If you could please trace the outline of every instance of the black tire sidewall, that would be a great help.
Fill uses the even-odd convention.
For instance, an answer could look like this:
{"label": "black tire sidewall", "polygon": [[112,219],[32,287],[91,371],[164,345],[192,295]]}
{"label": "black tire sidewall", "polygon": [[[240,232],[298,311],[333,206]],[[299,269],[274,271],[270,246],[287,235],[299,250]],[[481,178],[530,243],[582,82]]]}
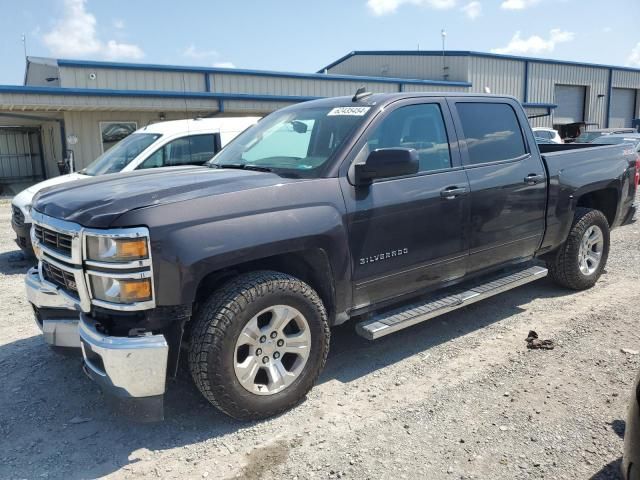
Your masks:
{"label": "black tire sidewall", "polygon": [[[241,311],[235,314],[230,326],[221,337],[214,340],[220,342],[221,359],[209,354],[207,366],[210,372],[216,372],[218,377],[225,383],[224,387],[225,393],[231,395],[237,408],[257,414],[263,413],[268,416],[271,412],[283,410],[298,402],[312,387],[323,364],[327,349],[324,322],[324,313],[317,308],[315,304],[299,291],[288,289],[278,289],[278,291],[261,296],[252,301]],[[245,325],[258,313],[274,305],[286,305],[297,309],[305,318],[309,327],[311,336],[311,346],[309,356],[303,370],[295,381],[282,391],[271,395],[258,395],[245,389],[237,379],[234,368],[236,342]],[[216,391],[217,385],[211,385],[212,390]],[[214,378],[211,374],[208,378]]]}

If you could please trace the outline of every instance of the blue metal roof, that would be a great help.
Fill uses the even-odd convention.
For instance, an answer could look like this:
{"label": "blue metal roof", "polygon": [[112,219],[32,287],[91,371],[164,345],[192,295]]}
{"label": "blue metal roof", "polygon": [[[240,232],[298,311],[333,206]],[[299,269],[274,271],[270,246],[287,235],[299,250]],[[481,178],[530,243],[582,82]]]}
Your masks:
{"label": "blue metal roof", "polygon": [[[580,62],[529,57],[511,55],[497,54],[485,52],[467,51],[445,51],[445,55],[449,57],[460,56],[495,58],[509,60],[516,60],[528,62],[549,64],[564,65],[610,69],[624,71],[640,72],[639,68],[628,67],[591,63],[584,63]],[[319,72],[329,69],[337,65],[354,56],[361,55],[413,56],[435,56],[442,57],[442,51],[427,51],[411,50],[403,51],[399,50],[387,51],[382,50],[378,51],[353,51],[347,54],[318,71]]]}
{"label": "blue metal roof", "polygon": [[269,95],[234,93],[166,91],[146,90],[123,90],[55,87],[19,86],[9,85],[0,85],[0,93],[31,94],[66,95],[83,96],[131,97],[166,98],[184,98],[226,100],[268,101],[279,102],[300,102],[318,99],[324,97],[307,96]]}
{"label": "blue metal roof", "polygon": [[58,67],[97,68],[173,72],[198,73],[202,74],[215,73],[269,77],[292,78],[318,80],[336,80],[358,82],[367,82],[367,81],[384,83],[405,84],[430,85],[465,87],[470,87],[471,83],[467,82],[384,77],[370,76],[361,76],[334,74],[286,72],[259,70],[211,67],[199,67],[152,64],[111,62],[80,60],[58,59]]}

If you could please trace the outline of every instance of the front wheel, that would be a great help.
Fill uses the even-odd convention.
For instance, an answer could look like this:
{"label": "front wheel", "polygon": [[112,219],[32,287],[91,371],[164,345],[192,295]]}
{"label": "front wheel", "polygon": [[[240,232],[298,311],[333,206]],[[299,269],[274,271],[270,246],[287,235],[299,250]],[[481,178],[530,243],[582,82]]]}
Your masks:
{"label": "front wheel", "polygon": [[592,287],[600,277],[605,267],[608,257],[610,245],[610,233],[608,221],[601,211],[585,208],[577,208],[574,219],[566,242],[560,247],[553,258],[547,262],[551,278],[557,283],[565,287],[577,290],[583,290]]}
{"label": "front wheel", "polygon": [[229,282],[212,295],[195,316],[189,355],[189,365],[194,381],[202,393],[213,405],[234,418],[245,420],[263,419],[278,414],[298,404],[313,386],[326,361],[329,344],[329,330],[326,311],[318,295],[309,285],[294,277],[278,272],[262,271],[242,275]]}

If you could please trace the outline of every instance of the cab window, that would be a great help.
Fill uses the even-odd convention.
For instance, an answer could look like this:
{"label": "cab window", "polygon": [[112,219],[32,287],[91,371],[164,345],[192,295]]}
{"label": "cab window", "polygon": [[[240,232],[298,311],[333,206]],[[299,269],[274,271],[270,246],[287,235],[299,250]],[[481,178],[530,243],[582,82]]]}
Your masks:
{"label": "cab window", "polygon": [[371,134],[367,141],[366,149],[370,152],[376,149],[385,148],[401,148],[416,149],[419,159],[419,172],[425,172],[444,169],[451,167],[451,158],[448,139],[442,112],[438,103],[411,105],[398,108],[389,114]]}
{"label": "cab window", "polygon": [[478,164],[519,158],[526,153],[526,149],[522,132],[515,112],[511,106],[505,103],[468,102],[470,103],[456,103],[456,108],[461,122],[469,157],[469,164]]}

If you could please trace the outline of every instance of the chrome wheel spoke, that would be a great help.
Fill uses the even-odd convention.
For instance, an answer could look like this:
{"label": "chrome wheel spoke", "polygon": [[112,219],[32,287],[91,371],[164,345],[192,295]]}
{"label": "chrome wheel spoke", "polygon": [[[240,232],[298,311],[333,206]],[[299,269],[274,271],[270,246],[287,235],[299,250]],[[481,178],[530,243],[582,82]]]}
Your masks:
{"label": "chrome wheel spoke", "polygon": [[235,367],[236,374],[239,382],[245,387],[254,385],[255,378],[260,367],[258,360],[254,355],[250,355],[241,363],[237,363]]}
{"label": "chrome wheel spoke", "polygon": [[253,317],[247,324],[239,336],[237,344],[240,345],[249,345],[254,346],[258,344],[261,333],[257,323],[257,318]]}
{"label": "chrome wheel spoke", "polygon": [[280,361],[277,361],[270,364],[267,368],[267,372],[269,379],[269,389],[280,389],[287,386],[295,379],[296,375],[288,372]]}
{"label": "chrome wheel spoke", "polygon": [[285,344],[282,350],[283,352],[297,354],[304,358],[308,357],[309,353],[310,341],[310,335],[306,330],[297,334],[285,337]]}
{"label": "chrome wheel spoke", "polygon": [[275,306],[271,311],[272,313],[272,318],[268,328],[279,332],[285,327],[286,327],[295,315],[296,310],[286,306]]}

